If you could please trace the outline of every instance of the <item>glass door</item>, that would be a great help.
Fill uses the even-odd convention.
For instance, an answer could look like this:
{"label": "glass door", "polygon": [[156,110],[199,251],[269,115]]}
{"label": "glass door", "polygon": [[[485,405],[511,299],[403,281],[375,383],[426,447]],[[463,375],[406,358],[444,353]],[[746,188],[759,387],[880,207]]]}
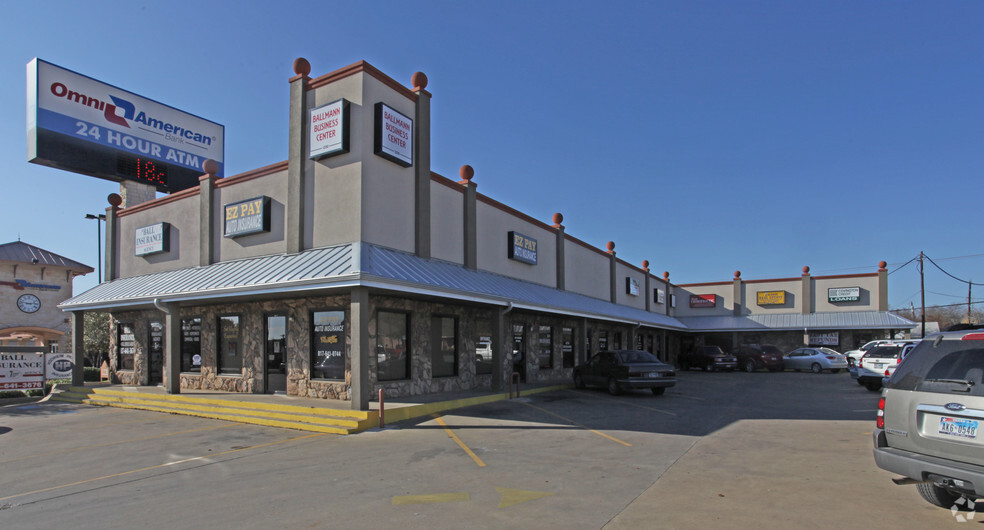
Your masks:
{"label": "glass door", "polygon": [[270,314],[266,319],[264,376],[266,393],[286,392],[286,330],[287,316],[282,314]]}

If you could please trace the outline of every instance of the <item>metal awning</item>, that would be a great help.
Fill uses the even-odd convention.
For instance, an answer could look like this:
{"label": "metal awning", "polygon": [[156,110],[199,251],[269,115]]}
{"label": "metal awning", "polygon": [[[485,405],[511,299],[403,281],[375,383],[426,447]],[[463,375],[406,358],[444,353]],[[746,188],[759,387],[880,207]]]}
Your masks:
{"label": "metal awning", "polygon": [[854,312],[835,312],[800,314],[773,314],[736,316],[678,317],[692,331],[706,331],[710,332],[727,331],[772,331],[797,330],[898,329],[909,329],[917,326],[917,324],[889,312],[881,311],[858,311]]}

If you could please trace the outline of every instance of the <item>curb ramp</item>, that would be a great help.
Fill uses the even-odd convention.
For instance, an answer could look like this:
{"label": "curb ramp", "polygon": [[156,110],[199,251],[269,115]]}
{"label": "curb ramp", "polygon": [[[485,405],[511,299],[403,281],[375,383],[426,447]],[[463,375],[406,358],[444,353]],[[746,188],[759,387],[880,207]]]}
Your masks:
{"label": "curb ramp", "polygon": [[105,388],[69,387],[57,393],[53,389],[50,401],[153,411],[223,420],[235,422],[315,432],[338,434],[352,434],[378,426],[378,413],[374,411],[360,411],[263,403],[225,399],[215,399],[174,395],[142,393],[124,390]]}

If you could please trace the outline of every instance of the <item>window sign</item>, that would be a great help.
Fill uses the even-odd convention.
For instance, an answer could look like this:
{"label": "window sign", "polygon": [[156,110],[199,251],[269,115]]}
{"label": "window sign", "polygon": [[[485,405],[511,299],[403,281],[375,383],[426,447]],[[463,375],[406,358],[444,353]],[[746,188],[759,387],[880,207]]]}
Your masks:
{"label": "window sign", "polygon": [[508,234],[509,245],[508,248],[508,258],[514,260],[533,265],[537,265],[537,240],[511,230]]}
{"label": "window sign", "polygon": [[658,289],[654,289],[654,298],[656,303],[660,304],[664,304],[665,302],[665,291]]}
{"label": "window sign", "polygon": [[136,351],[136,342],[135,335],[132,324],[117,324],[117,348],[118,356],[117,369],[124,370],[134,370],[134,359]]}
{"label": "window sign", "polygon": [[563,368],[573,368],[575,363],[574,354],[574,329],[569,327],[562,327],[561,341],[562,363]]}
{"label": "window sign", "polygon": [[344,311],[323,311],[313,313],[312,362],[312,378],[318,378],[344,380],[345,375],[345,348]]}
{"label": "window sign", "polygon": [[181,319],[181,372],[200,372],[202,360],[201,357],[201,317]]}
{"label": "window sign", "polygon": [[153,225],[137,228],[135,235],[135,256],[144,256],[169,251],[169,223],[159,223]]}
{"label": "window sign", "polygon": [[690,295],[690,308],[711,308],[716,307],[716,295],[712,294],[703,294],[699,295]]}
{"label": "window sign", "polygon": [[375,122],[374,153],[404,167],[410,167],[413,163],[413,120],[402,114],[382,102],[375,104]]}
{"label": "window sign", "polygon": [[349,152],[349,104],[344,98],[335,101],[311,110],[309,114],[309,135],[310,143],[309,158],[318,159]]}
{"label": "window sign", "polygon": [[814,346],[839,346],[839,332],[826,332],[824,333],[809,333],[808,336],[809,345]]}
{"label": "window sign", "polygon": [[270,231],[270,197],[262,196],[238,202],[224,205],[224,237],[229,238]]}
{"label": "window sign", "polygon": [[860,287],[848,287],[844,288],[828,288],[828,302],[855,302],[860,301]]}
{"label": "window sign", "polygon": [[553,366],[552,358],[553,352],[553,331],[551,326],[539,325],[538,344],[538,355],[539,367],[542,369],[551,369]]}
{"label": "window sign", "polygon": [[634,278],[626,277],[626,294],[633,296],[639,296],[639,291],[640,285],[638,280]]}
{"label": "window sign", "polygon": [[478,334],[476,345],[476,374],[483,375],[492,373],[492,344],[491,321],[485,319],[481,319],[476,322],[476,327]]}

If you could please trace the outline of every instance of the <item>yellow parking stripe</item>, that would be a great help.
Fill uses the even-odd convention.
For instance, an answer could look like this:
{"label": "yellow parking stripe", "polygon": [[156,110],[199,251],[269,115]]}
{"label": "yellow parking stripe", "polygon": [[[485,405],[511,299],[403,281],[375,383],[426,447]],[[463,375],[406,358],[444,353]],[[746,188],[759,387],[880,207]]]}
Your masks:
{"label": "yellow parking stripe", "polygon": [[392,505],[426,504],[437,503],[470,501],[470,495],[465,491],[460,493],[431,494],[429,495],[417,495],[397,496],[392,498]]}
{"label": "yellow parking stripe", "polygon": [[486,465],[478,456],[451,431],[441,417],[433,415],[436,421],[443,427],[445,431],[475,462],[480,467],[485,467]]}
{"label": "yellow parking stripe", "polygon": [[563,420],[571,424],[618,443],[630,447],[632,444],[623,441],[601,432],[587,427],[575,421],[529,403],[523,402],[523,404]]}
{"label": "yellow parking stripe", "polygon": [[0,497],[0,501],[4,501],[15,498],[48,492],[56,490],[90,483],[156,469],[164,468],[178,464],[198,460],[211,460],[219,456],[244,451],[261,448],[318,436],[324,436],[328,433],[315,433],[293,438],[225,451],[182,460],[175,462],[171,462],[118,473],[51,487],[12,495],[4,497]]}

